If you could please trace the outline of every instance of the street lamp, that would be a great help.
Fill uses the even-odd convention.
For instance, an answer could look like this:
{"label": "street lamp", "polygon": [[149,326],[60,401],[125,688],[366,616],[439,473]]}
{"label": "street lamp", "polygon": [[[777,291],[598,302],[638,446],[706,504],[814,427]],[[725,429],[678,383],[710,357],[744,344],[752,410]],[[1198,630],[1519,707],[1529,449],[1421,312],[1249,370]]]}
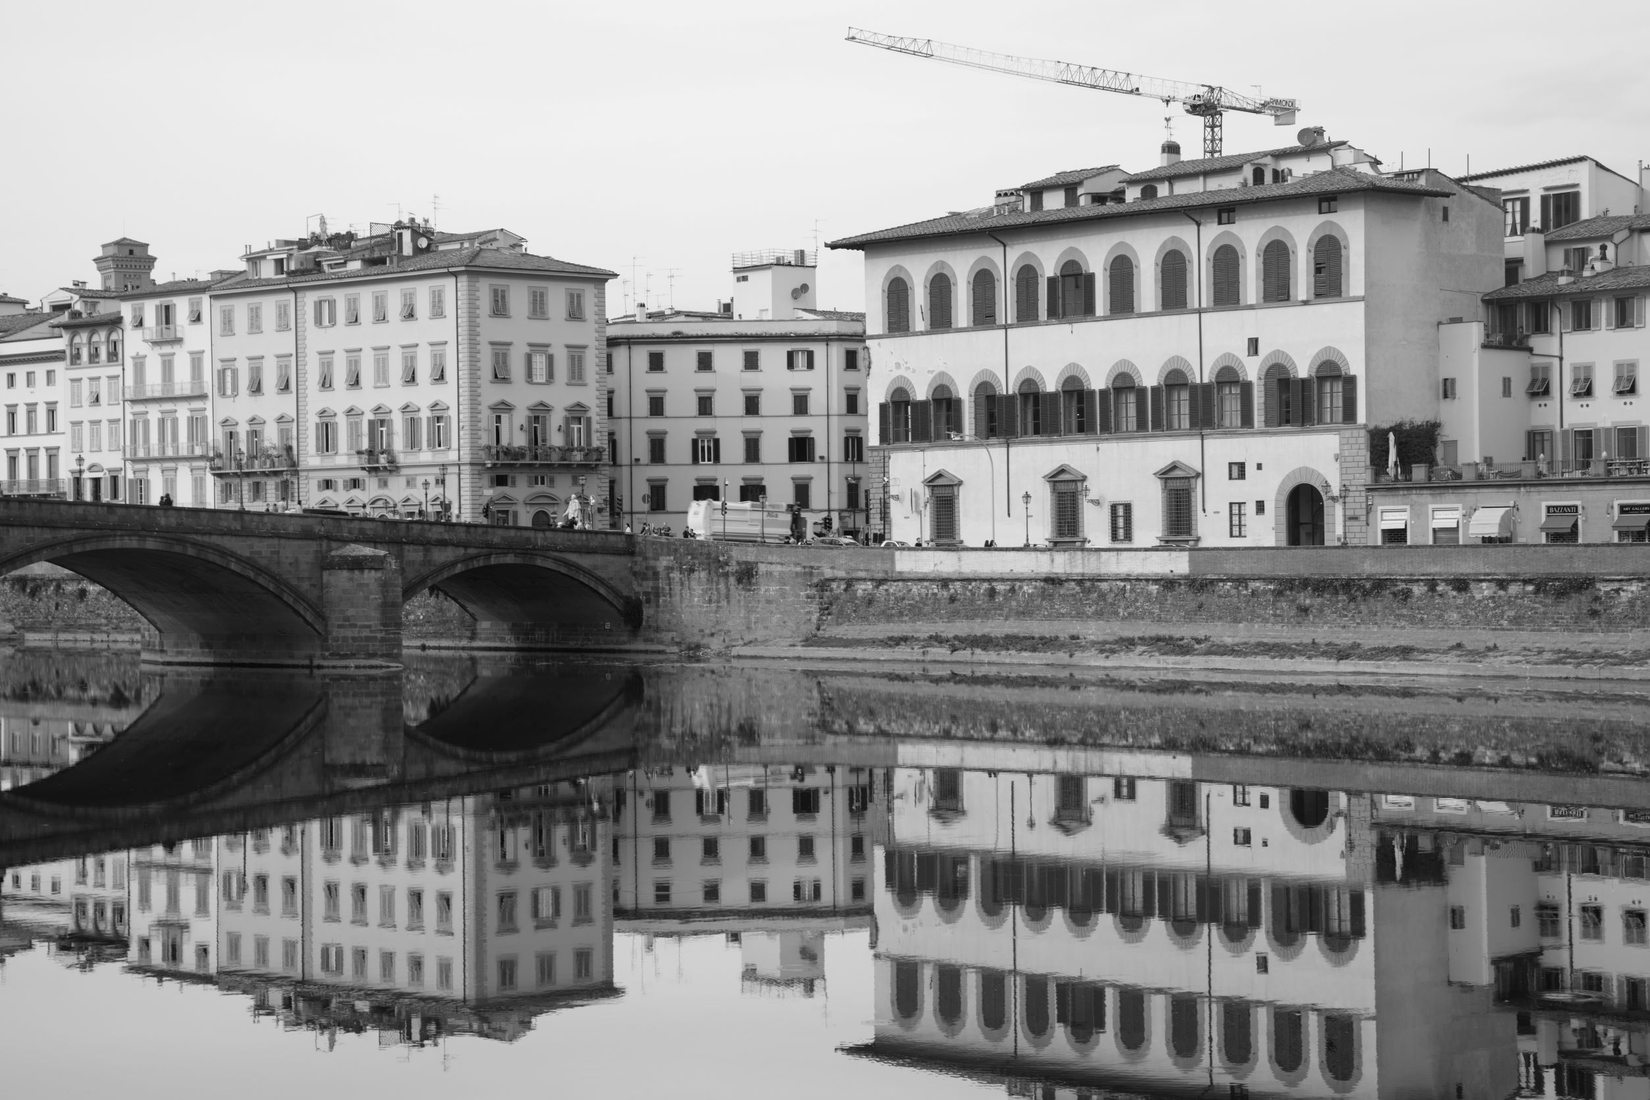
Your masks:
{"label": "street lamp", "polygon": [[245,464],[246,454],[245,449],[237,445],[235,453],[235,462],[237,474],[237,485],[239,510],[244,511]]}
{"label": "street lamp", "polygon": [[438,489],[438,498],[442,504],[443,520],[446,521],[450,516],[445,488],[447,466],[444,462],[438,466],[436,482]]}
{"label": "street lamp", "polygon": [[1024,507],[1025,517],[1025,547],[1030,548],[1029,533],[1029,509],[1032,498],[1031,492],[1027,491],[1022,494],[1022,502]]}
{"label": "street lamp", "polygon": [[[723,529],[722,534],[724,542],[726,539],[726,519],[728,512],[728,502],[727,498],[728,490],[728,479],[724,478],[722,485],[722,491],[720,505],[720,511],[722,518],[722,523]],[[708,531],[703,535],[708,538]]]}
{"label": "street lamp", "polygon": [[83,478],[85,463],[83,454],[76,454],[76,473],[73,497],[75,501],[83,500]]}
{"label": "street lamp", "polygon": [[422,483],[424,498],[423,518],[428,520],[429,516],[429,499],[430,479],[425,477]]}

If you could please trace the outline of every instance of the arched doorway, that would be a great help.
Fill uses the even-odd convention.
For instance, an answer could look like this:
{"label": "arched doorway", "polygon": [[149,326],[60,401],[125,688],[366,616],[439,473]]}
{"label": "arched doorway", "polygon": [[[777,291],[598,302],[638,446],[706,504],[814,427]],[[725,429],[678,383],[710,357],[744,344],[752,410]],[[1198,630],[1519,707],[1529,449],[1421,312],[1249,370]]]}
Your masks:
{"label": "arched doorway", "polygon": [[1288,494],[1286,509],[1286,524],[1287,544],[1291,546],[1320,546],[1325,544],[1324,500],[1320,492],[1311,484],[1299,484]]}
{"label": "arched doorway", "polygon": [[554,517],[550,511],[540,508],[533,513],[531,525],[535,528],[540,529],[548,529],[554,526]]}

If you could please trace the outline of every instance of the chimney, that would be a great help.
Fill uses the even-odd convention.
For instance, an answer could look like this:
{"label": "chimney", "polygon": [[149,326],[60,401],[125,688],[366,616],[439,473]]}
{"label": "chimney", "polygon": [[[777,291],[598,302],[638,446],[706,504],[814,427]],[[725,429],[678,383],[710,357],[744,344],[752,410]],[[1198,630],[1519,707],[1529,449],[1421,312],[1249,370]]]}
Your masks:
{"label": "chimney", "polygon": [[1599,255],[1588,265],[1590,273],[1597,274],[1613,270],[1615,263],[1609,258],[1608,243],[1600,243],[1599,248]]}
{"label": "chimney", "polygon": [[646,304],[638,300],[635,307],[635,320],[638,322],[644,322],[648,321]]}
{"label": "chimney", "polygon": [[1181,161],[1181,149],[1179,143],[1170,138],[1164,142],[1160,149],[1161,156],[1160,161],[1161,166],[1169,166]]}

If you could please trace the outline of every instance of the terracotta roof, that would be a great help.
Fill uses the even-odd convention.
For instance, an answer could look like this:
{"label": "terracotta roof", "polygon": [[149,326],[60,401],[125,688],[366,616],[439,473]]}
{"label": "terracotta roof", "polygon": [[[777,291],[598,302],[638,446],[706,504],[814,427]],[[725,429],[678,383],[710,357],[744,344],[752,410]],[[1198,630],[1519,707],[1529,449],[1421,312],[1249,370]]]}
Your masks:
{"label": "terracotta roof", "polygon": [[1539,297],[1562,297],[1583,296],[1650,287],[1650,266],[1619,267],[1590,276],[1577,276],[1567,283],[1560,283],[1561,273],[1552,272],[1509,286],[1500,288],[1484,295],[1484,301],[1490,302]]}
{"label": "terracotta roof", "polygon": [[120,297],[120,292],[98,288],[80,287],[58,287],[60,291],[89,299],[110,299]]}
{"label": "terracotta roof", "polygon": [[1126,203],[1068,207],[1045,211],[996,213],[992,207],[847,237],[827,244],[832,249],[850,249],[878,243],[980,233],[1006,229],[1147,215],[1164,211],[1244,205],[1318,195],[1373,192],[1422,197],[1449,197],[1454,192],[1378,176],[1343,167],[1303,176],[1284,183],[1184,193]]}
{"label": "terracotta roof", "polygon": [[805,309],[799,308],[797,312],[807,314],[811,317],[827,320],[838,320],[854,322],[863,322],[866,314],[862,311],[847,311],[824,309]]}
{"label": "terracotta roof", "polygon": [[135,301],[151,297],[183,294],[195,292],[203,292],[233,280],[186,279],[160,283],[148,288],[128,292],[118,296],[124,301]]}
{"label": "terracotta roof", "polygon": [[1628,178],[1589,156],[1585,155],[1578,155],[1471,174],[1460,177],[1464,181],[1480,180],[1522,172],[1532,171],[1569,164],[1590,161],[1605,170],[1624,178]]}
{"label": "terracotta roof", "polygon": [[92,314],[82,314],[78,316],[71,316],[66,313],[58,315],[57,319],[52,322],[53,327],[62,328],[74,328],[101,325],[123,325],[125,317],[118,309]]}
{"label": "terracotta roof", "polygon": [[1623,215],[1602,215],[1566,225],[1547,234],[1545,238],[1548,242],[1608,238],[1624,230],[1650,230],[1650,214],[1627,214]]}
{"label": "terracotta roof", "polygon": [[428,252],[418,256],[408,257],[393,265],[383,265],[333,272],[317,272],[260,279],[238,277],[219,285],[216,289],[234,291],[357,279],[382,278],[410,272],[447,270],[453,268],[473,268],[587,276],[609,279],[618,277],[615,272],[600,268],[576,264],[547,257],[498,249],[472,248]]}
{"label": "terracotta roof", "polygon": [[1098,167],[1063,171],[1050,176],[1020,185],[1021,189],[1042,189],[1066,186],[1079,183],[1100,173],[1116,169],[1116,164]]}
{"label": "terracotta roof", "polygon": [[23,313],[0,316],[0,336],[11,336],[51,320],[58,315],[52,312],[31,311]]}
{"label": "terracotta roof", "polygon": [[1125,182],[1145,181],[1228,171],[1262,158],[1307,152],[1326,151],[1347,145],[1346,141],[1329,141],[1309,146],[1296,145],[1260,151],[1227,155],[1219,157],[1184,160],[1168,165],[1163,165],[1124,177]]}

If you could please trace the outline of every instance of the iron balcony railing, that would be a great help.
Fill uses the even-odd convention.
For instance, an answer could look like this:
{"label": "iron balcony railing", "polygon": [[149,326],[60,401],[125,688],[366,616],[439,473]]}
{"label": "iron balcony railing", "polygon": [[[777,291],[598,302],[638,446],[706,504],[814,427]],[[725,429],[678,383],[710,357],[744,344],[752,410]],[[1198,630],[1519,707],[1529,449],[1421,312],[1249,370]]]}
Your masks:
{"label": "iron balcony railing", "polygon": [[204,396],[208,394],[208,383],[204,380],[197,380],[168,382],[137,385],[127,385],[122,389],[126,400],[137,400],[155,398]]}
{"label": "iron balcony railing", "polygon": [[549,445],[533,446],[487,445],[483,447],[485,465],[489,466],[502,465],[520,466],[543,465],[591,466],[600,465],[605,461],[605,446],[572,447]]}
{"label": "iron balcony railing", "polygon": [[1391,483],[1528,481],[1573,478],[1650,478],[1650,459],[1643,458],[1585,460],[1547,460],[1504,462],[1465,462],[1452,465],[1430,464],[1399,465],[1396,478],[1384,467],[1371,467],[1370,482],[1376,484]]}

